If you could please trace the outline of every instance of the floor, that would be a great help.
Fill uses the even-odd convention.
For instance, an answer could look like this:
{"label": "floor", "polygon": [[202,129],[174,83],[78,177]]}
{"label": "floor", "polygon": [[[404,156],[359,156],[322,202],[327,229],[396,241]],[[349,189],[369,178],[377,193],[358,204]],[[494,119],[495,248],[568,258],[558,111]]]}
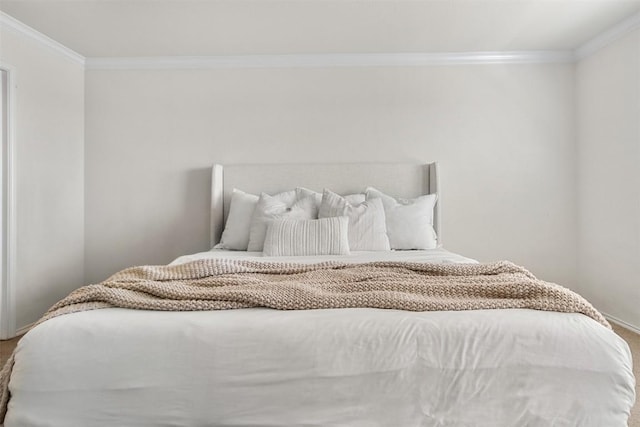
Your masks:
{"label": "floor", "polygon": [[21,336],[17,337],[10,340],[0,341],[0,366],[4,366],[5,361],[9,358],[18,342]]}
{"label": "floor", "polygon": [[[640,335],[637,334],[614,324],[613,327],[617,334],[627,341],[632,351],[634,363],[634,374],[636,378],[636,396],[637,394],[636,404],[632,411],[631,416],[628,423],[628,427],[640,427],[640,397]],[[5,341],[0,341],[0,367],[4,365],[4,363],[12,353],[20,337],[17,337],[13,339]]]}

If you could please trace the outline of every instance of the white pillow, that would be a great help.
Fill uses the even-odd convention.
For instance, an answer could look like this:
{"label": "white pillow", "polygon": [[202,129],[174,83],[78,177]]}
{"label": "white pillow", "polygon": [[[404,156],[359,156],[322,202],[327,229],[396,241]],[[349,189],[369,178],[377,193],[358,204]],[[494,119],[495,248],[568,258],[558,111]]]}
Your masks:
{"label": "white pillow", "polygon": [[249,234],[248,251],[262,251],[268,224],[268,222],[278,219],[313,219],[317,218],[317,209],[313,195],[307,195],[306,197],[301,193],[297,196],[295,189],[272,196],[265,193],[261,194],[252,217]]}
{"label": "white pillow", "polygon": [[213,247],[216,249],[239,250],[247,250],[249,239],[249,232],[252,218],[254,211],[259,199],[256,195],[246,193],[237,189],[233,189],[228,215],[220,242]]}
{"label": "white pillow", "polygon": [[[312,194],[316,197],[316,203],[319,209],[322,199],[323,193],[319,193],[312,190],[307,189],[303,187],[297,187],[296,190],[298,195],[303,194],[305,195]],[[364,193],[355,193],[353,194],[345,195],[343,196],[347,201],[353,205],[359,204],[365,201],[366,197]]]}
{"label": "white pillow", "polygon": [[375,188],[369,187],[366,191],[367,200],[381,199],[385,212],[387,232],[392,249],[432,249],[437,247],[437,237],[433,225],[433,211],[437,198],[435,194],[421,196],[414,199],[396,199],[381,192]]}
{"label": "white pillow", "polygon": [[350,250],[355,251],[383,251],[390,250],[389,241],[386,232],[385,218],[383,205],[380,199],[374,199],[355,205],[353,205],[344,198],[329,190],[325,189],[323,195],[319,211],[319,218],[323,218],[341,216],[347,216],[349,219],[349,228],[348,233]]}
{"label": "white pillow", "polygon": [[333,217],[313,220],[298,220],[282,219],[272,221],[268,227],[265,239],[263,252],[265,256],[300,256],[323,255],[349,255],[348,232],[348,217]]}

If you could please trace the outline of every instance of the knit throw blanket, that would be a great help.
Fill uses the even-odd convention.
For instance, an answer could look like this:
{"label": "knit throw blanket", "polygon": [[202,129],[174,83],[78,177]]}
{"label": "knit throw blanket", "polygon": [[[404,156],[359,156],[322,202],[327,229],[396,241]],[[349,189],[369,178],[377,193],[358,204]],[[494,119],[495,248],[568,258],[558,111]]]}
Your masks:
{"label": "knit throw blanket", "polygon": [[[445,264],[390,262],[377,262],[361,264],[330,262],[313,265],[208,259],[174,266],[144,266],[123,270],[102,283],[83,287],[78,289],[52,307],[37,324],[60,315],[81,311],[110,307],[152,310],[181,311],[235,309],[254,307],[266,307],[282,310],[348,308],[361,307],[418,311],[496,309],[519,308],[585,314],[610,329],[604,317],[589,303],[579,295],[558,285],[537,280],[528,270],[505,261],[486,264]],[[13,354],[0,373],[0,424],[4,421],[9,395],[8,384],[14,361]]]}

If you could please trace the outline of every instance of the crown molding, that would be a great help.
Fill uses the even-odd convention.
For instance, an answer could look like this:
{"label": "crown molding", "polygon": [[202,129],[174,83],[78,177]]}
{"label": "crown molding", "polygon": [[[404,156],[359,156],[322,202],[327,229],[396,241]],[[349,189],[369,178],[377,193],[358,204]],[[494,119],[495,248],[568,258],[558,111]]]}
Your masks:
{"label": "crown molding", "polygon": [[640,12],[629,17],[595,37],[578,48],[574,52],[575,60],[581,60],[591,55],[629,33],[640,28]]}
{"label": "crown molding", "polygon": [[455,52],[433,53],[381,53],[315,54],[259,55],[131,57],[91,57],[87,58],[5,13],[0,10],[0,26],[26,36],[44,46],[91,70],[180,69],[269,68],[387,67],[406,67],[444,65],[566,63],[576,62],[589,56],[632,31],[640,28],[640,12],[631,16],[572,51],[524,51],[502,52]]}
{"label": "crown molding", "polygon": [[185,56],[161,57],[101,57],[87,58],[86,63],[87,69],[100,70],[157,69],[202,69],[235,68],[312,68],[335,67],[389,67],[443,65],[545,63],[572,62],[574,58],[571,51],[526,51],[522,52],[481,52],[459,53],[424,53],[314,54],[268,55],[218,56],[203,56],[199,57]]}
{"label": "crown molding", "polygon": [[25,36],[33,40],[52,51],[61,54],[76,63],[85,66],[85,57],[56,41],[30,27],[9,15],[4,12],[0,11],[0,27],[4,29],[8,29]]}

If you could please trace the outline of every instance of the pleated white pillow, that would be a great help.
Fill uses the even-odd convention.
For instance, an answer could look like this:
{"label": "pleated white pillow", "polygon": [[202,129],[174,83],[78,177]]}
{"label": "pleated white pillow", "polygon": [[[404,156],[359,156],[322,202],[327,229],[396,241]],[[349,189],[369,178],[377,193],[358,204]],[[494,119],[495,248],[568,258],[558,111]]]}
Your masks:
{"label": "pleated white pillow", "polygon": [[374,188],[368,187],[365,193],[368,200],[382,200],[385,212],[387,233],[391,248],[400,250],[423,249],[432,249],[437,247],[437,237],[433,225],[433,212],[437,198],[435,194],[426,195],[411,199],[399,199],[389,196]]}
{"label": "pleated white pillow", "polygon": [[296,220],[284,219],[271,221],[267,229],[263,250],[264,256],[301,256],[324,255],[349,255],[348,228],[348,217],[332,217],[314,220]]}
{"label": "pleated white pillow", "polygon": [[373,199],[356,205],[352,205],[343,197],[329,190],[325,189],[323,193],[322,201],[320,207],[318,217],[321,218],[345,216],[349,217],[349,228],[348,233],[350,250],[355,251],[386,251],[390,250],[389,240],[387,236],[386,229],[384,208],[381,199]]}

